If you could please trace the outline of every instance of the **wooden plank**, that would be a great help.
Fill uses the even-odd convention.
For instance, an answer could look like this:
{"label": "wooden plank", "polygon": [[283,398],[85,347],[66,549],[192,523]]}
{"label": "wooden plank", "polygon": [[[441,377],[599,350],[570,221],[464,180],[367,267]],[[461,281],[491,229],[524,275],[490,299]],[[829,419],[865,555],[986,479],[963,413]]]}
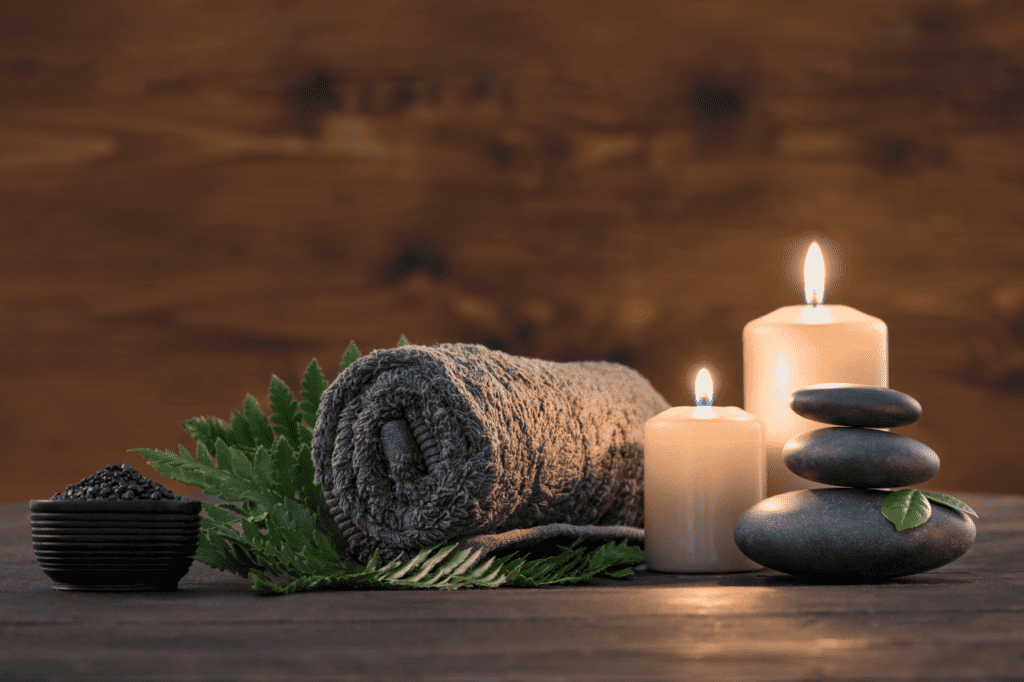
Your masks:
{"label": "wooden plank", "polygon": [[0,369],[6,381],[0,416],[12,454],[0,501],[44,497],[120,458],[145,467],[128,447],[172,447],[183,438],[177,422],[200,413],[227,416],[249,392],[261,397],[273,372],[295,385],[311,356],[333,367],[351,338],[365,350],[392,345],[402,332],[416,343],[474,342],[547,359],[611,359],[634,365],[675,405],[690,402],[680,377],[692,362],[707,359],[722,371],[721,404],[742,405],[740,333],[746,321],[801,299],[791,252],[817,234],[832,247],[830,299],[885,318],[891,333],[891,385],[920,399],[925,416],[903,432],[928,444],[943,457],[935,488],[1024,493],[1024,465],[1012,425],[1024,407],[1024,242],[1020,238],[1023,106],[1017,43],[1024,17],[1012,4],[930,4],[842,0],[793,11],[789,4],[637,2],[595,10],[582,4],[381,2],[261,4],[99,1],[70,10],[53,0],[0,11],[6,38],[0,46],[0,269]]}
{"label": "wooden plank", "polygon": [[[813,586],[772,575],[747,582],[718,578],[710,582],[652,586],[644,574],[621,584],[596,587],[581,586],[527,590],[477,590],[448,593],[420,591],[373,591],[308,593],[275,599],[208,582],[202,589],[183,583],[177,593],[133,595],[66,593],[50,590],[10,595],[3,613],[2,625],[116,628],[120,623],[141,627],[148,623],[230,625],[288,623],[296,625],[376,623],[400,623],[497,619],[516,622],[662,618],[687,617],[742,621],[779,617],[794,618],[859,619],[863,622],[912,619],[940,621],[958,613],[973,620],[999,614],[1011,619],[1021,616],[1022,580],[1003,574],[981,578],[969,573],[934,573],[881,586]],[[195,610],[201,606],[205,614],[199,619]]]}
{"label": "wooden plank", "polygon": [[[659,676],[702,674],[741,680],[783,680],[823,674],[838,680],[875,679],[962,679],[986,676],[1009,679],[1024,672],[1012,652],[1021,648],[1024,616],[997,614],[971,618],[968,632],[949,627],[949,616],[877,616],[822,619],[821,615],[731,618],[719,616],[555,617],[510,621],[500,614],[478,619],[453,618],[442,609],[430,622],[382,620],[256,623],[241,621],[210,623],[200,616],[195,623],[163,622],[157,613],[150,621],[127,621],[74,629],[42,626],[0,629],[9,646],[0,658],[7,669],[47,673],[72,668],[77,675],[97,675],[110,670],[115,678],[166,679],[177,674],[208,680],[228,674],[240,679],[312,679],[338,673],[345,679],[396,679],[425,678],[453,679],[476,672],[485,679],[504,674],[535,676],[541,679],[665,679]],[[54,652],[52,630],[59,630],[60,652]]]}
{"label": "wooden plank", "polygon": [[321,592],[279,597],[256,596],[242,580],[196,564],[175,593],[99,594],[54,591],[31,556],[27,505],[0,505],[0,542],[4,571],[0,573],[0,669],[13,678],[145,680],[193,679],[316,680],[655,680],[688,678],[746,680],[1013,680],[1024,676],[1024,577],[1019,570],[1024,546],[1020,539],[1021,497],[963,494],[980,515],[978,542],[966,556],[942,569],[880,585],[808,585],[771,571],[712,575],[639,574],[630,580],[600,580],[589,586],[538,589]]}

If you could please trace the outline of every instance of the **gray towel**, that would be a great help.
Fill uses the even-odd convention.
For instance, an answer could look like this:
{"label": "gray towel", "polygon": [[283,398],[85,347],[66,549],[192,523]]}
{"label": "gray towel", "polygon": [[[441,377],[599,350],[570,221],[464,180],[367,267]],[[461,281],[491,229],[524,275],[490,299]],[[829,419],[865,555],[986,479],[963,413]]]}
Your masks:
{"label": "gray towel", "polygon": [[643,423],[670,406],[642,375],[623,365],[606,362],[555,362],[519,357],[471,344],[441,344],[430,347],[411,345],[374,352],[356,361],[335,379],[323,395],[314,432],[312,454],[316,478],[354,558],[365,562],[378,549],[385,560],[438,543],[456,542],[490,552],[528,545],[557,536],[643,539]]}

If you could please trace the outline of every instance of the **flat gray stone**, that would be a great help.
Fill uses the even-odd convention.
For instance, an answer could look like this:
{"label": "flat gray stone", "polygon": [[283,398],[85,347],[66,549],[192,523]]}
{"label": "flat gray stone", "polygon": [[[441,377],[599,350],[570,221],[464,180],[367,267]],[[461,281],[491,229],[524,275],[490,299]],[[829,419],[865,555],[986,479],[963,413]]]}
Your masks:
{"label": "flat gray stone", "polygon": [[907,394],[887,388],[852,384],[819,384],[793,392],[790,401],[790,408],[799,415],[811,420],[839,426],[854,426],[884,428],[901,426],[915,422],[922,415],[922,408],[919,402]]}
{"label": "flat gray stone", "polygon": [[750,559],[763,566],[809,580],[825,582],[878,582],[931,570],[952,562],[967,552],[975,540],[976,528],[972,518],[960,512],[933,502],[931,519],[916,528],[900,531],[881,513],[881,503],[888,491],[828,488],[795,491],[767,498],[742,514],[735,528],[734,538],[740,550]]}
{"label": "flat gray stone", "polygon": [[884,431],[854,427],[831,427],[806,432],[795,437],[784,445],[782,452],[784,464],[797,475],[814,482],[857,488],[892,488],[914,485],[930,479],[938,472],[940,465],[939,457],[931,448],[912,438]]}

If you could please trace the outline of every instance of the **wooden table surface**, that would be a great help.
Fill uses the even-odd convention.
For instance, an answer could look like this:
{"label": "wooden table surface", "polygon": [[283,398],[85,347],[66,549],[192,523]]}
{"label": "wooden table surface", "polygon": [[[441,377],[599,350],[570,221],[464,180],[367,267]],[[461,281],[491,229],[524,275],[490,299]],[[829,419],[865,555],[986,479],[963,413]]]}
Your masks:
{"label": "wooden table surface", "polygon": [[979,514],[977,543],[963,558],[934,571],[878,585],[808,585],[773,571],[709,575],[638,574],[627,580],[596,580],[585,586],[538,589],[319,592],[279,597],[258,596],[246,581],[196,563],[174,593],[111,594],[56,591],[34,561],[27,503],[0,505],[0,594],[0,680],[466,680],[710,680],[718,681],[889,680],[1024,680],[1024,496],[961,495]]}

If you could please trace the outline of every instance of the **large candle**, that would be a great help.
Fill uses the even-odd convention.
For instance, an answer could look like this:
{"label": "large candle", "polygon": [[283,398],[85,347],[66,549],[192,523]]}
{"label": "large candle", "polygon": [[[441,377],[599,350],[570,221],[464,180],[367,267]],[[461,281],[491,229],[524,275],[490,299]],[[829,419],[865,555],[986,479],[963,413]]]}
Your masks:
{"label": "large candle", "polygon": [[805,259],[804,278],[806,306],[785,306],[748,323],[743,332],[744,385],[745,409],[764,421],[767,439],[768,495],[822,486],[798,477],[786,468],[782,460],[782,448],[788,440],[801,433],[825,426],[798,416],[789,408],[790,394],[802,388],[819,383],[849,383],[887,387],[888,381],[887,326],[882,320],[847,306],[822,304],[825,278],[824,263],[820,248],[815,241],[811,246]]}
{"label": "large candle", "polygon": [[765,450],[764,427],[759,419],[736,407],[712,408],[713,384],[707,368],[698,373],[696,384],[697,407],[672,407],[647,420],[644,427],[645,547],[647,565],[651,570],[667,572],[723,572],[757,570],[762,568],[740,552],[734,541],[734,528],[741,514],[765,497]]}

